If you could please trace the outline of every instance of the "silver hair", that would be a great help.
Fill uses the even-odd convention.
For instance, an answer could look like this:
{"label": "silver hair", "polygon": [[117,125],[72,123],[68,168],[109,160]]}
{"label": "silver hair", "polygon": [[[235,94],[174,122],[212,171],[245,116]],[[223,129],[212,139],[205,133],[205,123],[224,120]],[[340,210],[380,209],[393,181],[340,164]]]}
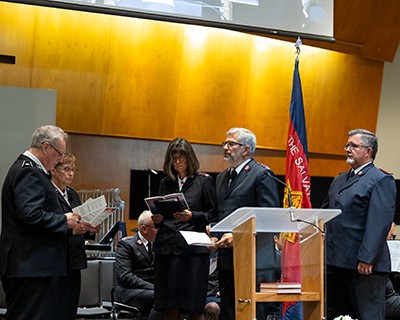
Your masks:
{"label": "silver hair", "polygon": [[369,147],[373,150],[372,151],[371,155],[372,159],[375,159],[378,149],[378,139],[375,135],[375,134],[365,129],[357,128],[359,129],[354,129],[349,131],[348,134],[349,137],[352,136],[359,134],[361,135],[360,139],[363,145],[364,146]]}
{"label": "silver hair", "polygon": [[249,156],[249,158],[253,156],[256,149],[256,136],[249,130],[245,128],[232,128],[227,131],[226,135],[229,136],[235,136],[235,137],[238,141],[239,142],[250,147]]}
{"label": "silver hair", "polygon": [[152,215],[151,211],[147,210],[145,210],[139,215],[138,220],[138,225],[139,227],[148,223],[151,221],[151,217]]}
{"label": "silver hair", "polygon": [[57,140],[62,140],[67,141],[68,137],[68,134],[66,133],[60,128],[56,126],[52,125],[44,125],[36,129],[32,136],[32,140],[31,147],[34,148],[40,148],[43,143],[46,142],[52,143]]}

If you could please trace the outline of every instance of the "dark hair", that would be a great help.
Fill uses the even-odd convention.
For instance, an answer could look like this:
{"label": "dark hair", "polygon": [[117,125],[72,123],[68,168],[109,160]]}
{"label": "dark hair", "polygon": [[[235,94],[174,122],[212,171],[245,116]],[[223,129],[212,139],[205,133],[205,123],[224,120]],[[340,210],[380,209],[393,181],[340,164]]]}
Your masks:
{"label": "dark hair", "polygon": [[193,176],[199,169],[200,165],[196,155],[191,144],[187,140],[183,138],[176,138],[170,142],[167,148],[163,169],[167,177],[175,182],[177,173],[173,166],[173,162],[172,158],[175,153],[179,153],[182,155],[186,156],[187,162],[187,171],[186,173],[188,177]]}

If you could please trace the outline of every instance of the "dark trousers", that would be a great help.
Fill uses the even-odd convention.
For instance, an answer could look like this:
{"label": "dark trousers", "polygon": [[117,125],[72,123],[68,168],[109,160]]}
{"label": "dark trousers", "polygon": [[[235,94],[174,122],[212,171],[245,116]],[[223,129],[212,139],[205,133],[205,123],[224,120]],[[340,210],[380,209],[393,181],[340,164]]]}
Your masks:
{"label": "dark trousers", "polygon": [[15,278],[8,278],[2,277],[3,287],[6,294],[6,298],[7,310],[6,319],[13,320],[38,320],[59,319],[60,311],[63,307],[58,303],[62,300],[60,298],[54,295],[52,288],[52,277]]}
{"label": "dark trousers", "polygon": [[61,294],[61,304],[63,308],[63,316],[59,315],[58,320],[63,320],[61,319],[70,320],[75,320],[77,316],[77,311],[80,294],[81,286],[81,270],[72,270],[67,277],[57,277],[53,278],[52,287],[56,296]]}
{"label": "dark trousers", "polygon": [[341,315],[350,315],[353,319],[366,320],[385,320],[385,297],[386,279],[387,275],[382,273],[374,273],[370,275],[361,275],[355,270],[341,268],[329,266],[327,268],[327,307],[328,319],[333,319]]}
{"label": "dark trousers", "polygon": [[235,295],[234,278],[234,274],[233,270],[218,270],[219,281],[219,285],[221,301],[221,305],[220,319],[227,320],[235,320]]}

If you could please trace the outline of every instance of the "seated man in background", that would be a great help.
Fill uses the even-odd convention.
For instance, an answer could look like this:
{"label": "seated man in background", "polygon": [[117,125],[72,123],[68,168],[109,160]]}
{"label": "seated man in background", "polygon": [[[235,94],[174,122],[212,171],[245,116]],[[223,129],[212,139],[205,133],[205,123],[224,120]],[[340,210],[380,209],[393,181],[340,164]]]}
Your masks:
{"label": "seated man in background", "polygon": [[149,319],[164,319],[163,313],[154,310],[154,274],[153,261],[152,244],[155,238],[157,231],[151,218],[152,215],[150,211],[143,211],[138,220],[138,233],[133,236],[124,238],[119,241],[117,247],[115,267],[117,278],[117,285],[114,289],[114,301],[138,308],[140,312],[145,315],[149,315]]}

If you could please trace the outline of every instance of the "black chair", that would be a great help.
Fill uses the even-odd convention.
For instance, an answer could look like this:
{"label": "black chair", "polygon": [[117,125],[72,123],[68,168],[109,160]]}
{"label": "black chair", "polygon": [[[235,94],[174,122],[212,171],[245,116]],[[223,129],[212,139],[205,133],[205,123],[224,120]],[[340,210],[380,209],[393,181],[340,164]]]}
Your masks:
{"label": "black chair", "polygon": [[134,320],[147,320],[148,318],[142,314],[138,308],[121,303],[114,300],[114,294],[115,288],[114,286],[111,290],[112,307],[111,312],[111,320],[115,320],[123,318],[128,318]]}
{"label": "black chair", "polygon": [[79,301],[78,305],[77,318],[83,318],[87,319],[94,318],[105,318],[110,319],[111,311],[103,307],[102,290],[102,261],[98,260],[89,260],[87,269],[82,270],[81,277],[81,292]]}

